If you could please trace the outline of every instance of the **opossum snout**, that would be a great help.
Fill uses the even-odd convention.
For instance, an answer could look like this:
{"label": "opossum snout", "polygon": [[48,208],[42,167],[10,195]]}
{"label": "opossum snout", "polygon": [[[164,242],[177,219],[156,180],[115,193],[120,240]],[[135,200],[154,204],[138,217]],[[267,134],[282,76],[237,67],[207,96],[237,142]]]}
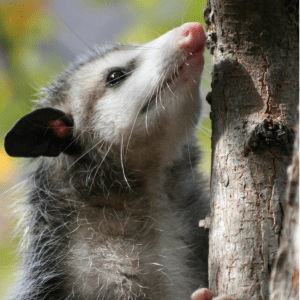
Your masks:
{"label": "opossum snout", "polygon": [[192,22],[190,23],[186,23],[179,27],[178,30],[178,35],[176,39],[172,41],[181,49],[189,51],[190,53],[197,52],[203,52],[206,39],[204,31],[201,24],[196,22]]}
{"label": "opossum snout", "polygon": [[189,69],[189,73],[194,68],[201,70],[204,64],[204,58],[203,56],[206,39],[204,31],[202,26],[200,23],[192,22],[190,23],[186,23],[179,27],[175,29],[174,37],[171,41],[171,46],[176,52],[184,55],[180,57],[182,58],[184,63],[188,65],[187,61],[192,63]]}

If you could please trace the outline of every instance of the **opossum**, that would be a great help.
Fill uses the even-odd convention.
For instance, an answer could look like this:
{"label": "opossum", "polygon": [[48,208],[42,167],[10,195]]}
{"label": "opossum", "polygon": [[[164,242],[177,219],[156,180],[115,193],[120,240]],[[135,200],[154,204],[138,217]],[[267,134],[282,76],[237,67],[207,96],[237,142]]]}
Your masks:
{"label": "opossum", "polygon": [[205,182],[197,171],[200,153],[195,134],[201,111],[199,87],[204,61],[205,34],[200,23],[187,23],[144,45],[116,45],[96,48],[72,64],[66,72],[50,85],[42,90],[38,106],[30,113],[21,118],[5,136],[5,151],[13,157],[33,157],[35,169],[27,178],[25,237],[23,276],[17,286],[12,299],[28,300],[39,299],[129,299],[178,300],[189,299],[194,289],[207,286],[208,235],[196,224],[209,213],[209,199]]}

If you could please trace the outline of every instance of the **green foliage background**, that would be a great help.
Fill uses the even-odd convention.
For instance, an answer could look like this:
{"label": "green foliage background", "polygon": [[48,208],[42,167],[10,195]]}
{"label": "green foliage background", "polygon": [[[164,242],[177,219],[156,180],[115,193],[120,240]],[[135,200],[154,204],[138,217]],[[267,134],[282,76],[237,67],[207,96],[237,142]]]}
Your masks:
{"label": "green foliage background", "polygon": [[[45,0],[17,0],[13,1],[1,0],[0,5],[0,191],[1,195],[0,208],[0,299],[5,299],[10,292],[9,288],[16,279],[14,265],[19,265],[15,255],[15,251],[18,238],[12,239],[12,231],[17,221],[13,215],[11,191],[6,192],[18,182],[18,161],[11,158],[6,155],[3,148],[3,139],[4,135],[20,117],[29,112],[33,104],[32,100],[37,98],[37,89],[51,80],[55,75],[63,70],[63,59],[55,52],[47,51],[46,58],[39,44],[52,41],[56,28],[56,21],[51,11],[49,1]],[[200,22],[204,24],[202,10],[207,1],[203,0],[125,0],[119,1],[81,0],[87,5],[101,7],[121,2],[124,7],[124,12],[129,15],[134,15],[135,23],[117,36],[116,41],[124,43],[144,43],[156,38],[169,30],[186,22]],[[210,167],[210,122],[209,118],[204,118],[199,130],[199,139],[205,151],[201,169],[209,175]],[[209,90],[209,76],[205,75],[202,85],[204,89]]]}

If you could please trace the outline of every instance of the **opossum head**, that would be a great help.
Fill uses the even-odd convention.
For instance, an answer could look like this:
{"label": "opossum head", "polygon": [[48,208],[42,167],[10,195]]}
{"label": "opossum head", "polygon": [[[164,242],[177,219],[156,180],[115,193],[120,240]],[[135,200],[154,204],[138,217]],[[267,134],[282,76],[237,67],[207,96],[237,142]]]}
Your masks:
{"label": "opossum head", "polygon": [[203,56],[205,41],[204,32],[200,23],[187,23],[144,45],[120,45],[96,51],[74,65],[62,77],[46,90],[46,98],[40,102],[42,107],[25,116],[17,122],[5,138],[5,148],[9,155],[16,156],[34,157],[41,156],[57,156],[62,152],[66,155],[81,155],[89,150],[102,151],[108,155],[112,151],[117,158],[126,149],[123,159],[130,164],[139,164],[147,160],[158,160],[164,157],[173,158],[186,141],[190,131],[194,129],[200,114],[199,85],[204,62]]}

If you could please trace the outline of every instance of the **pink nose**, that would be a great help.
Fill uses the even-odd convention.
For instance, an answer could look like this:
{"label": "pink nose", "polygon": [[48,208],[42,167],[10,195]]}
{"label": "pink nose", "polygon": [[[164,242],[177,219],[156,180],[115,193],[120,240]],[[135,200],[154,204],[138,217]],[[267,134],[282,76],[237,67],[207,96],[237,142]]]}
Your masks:
{"label": "pink nose", "polygon": [[179,32],[179,39],[177,39],[177,44],[180,48],[188,51],[193,53],[194,52],[202,51],[204,48],[206,40],[205,34],[201,24],[196,22],[189,22],[191,23],[186,23],[181,26],[178,28]]}

